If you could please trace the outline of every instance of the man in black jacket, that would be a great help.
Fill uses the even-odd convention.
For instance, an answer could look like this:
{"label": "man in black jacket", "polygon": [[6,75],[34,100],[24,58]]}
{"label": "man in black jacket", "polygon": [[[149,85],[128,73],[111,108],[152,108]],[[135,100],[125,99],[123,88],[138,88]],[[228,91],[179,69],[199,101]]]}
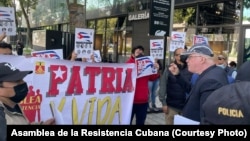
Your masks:
{"label": "man in black jacket", "polygon": [[162,103],[163,107],[162,106],[163,111],[165,114],[166,124],[171,126],[174,122],[174,116],[177,114],[181,114],[185,103],[186,98],[186,94],[190,91],[191,86],[190,81],[192,74],[192,73],[188,71],[187,64],[184,62],[182,62],[180,57],[181,53],[185,52],[185,49],[181,48],[177,48],[174,52],[174,58],[175,58],[174,62],[170,64],[161,77],[159,94],[159,98]]}
{"label": "man in black jacket", "polygon": [[200,74],[196,82],[193,86],[187,99],[184,107],[182,113],[184,117],[200,122],[202,117],[204,117],[204,113],[200,111],[203,104],[206,100],[207,98],[212,92],[221,87],[228,84],[227,76],[226,72],[222,69],[216,66],[216,65],[213,59],[213,52],[210,48],[209,46],[202,44],[197,44],[192,47],[185,53],[182,55],[187,55],[187,60],[186,60],[188,67],[189,72]]}

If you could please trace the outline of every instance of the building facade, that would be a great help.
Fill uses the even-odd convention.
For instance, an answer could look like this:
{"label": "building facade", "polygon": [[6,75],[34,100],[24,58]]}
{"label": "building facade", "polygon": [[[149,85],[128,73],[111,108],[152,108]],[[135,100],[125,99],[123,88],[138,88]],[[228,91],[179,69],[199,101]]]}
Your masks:
{"label": "building facade", "polygon": [[[240,65],[245,61],[250,59],[250,0],[172,0],[174,4],[173,20],[170,31],[177,31],[186,32],[186,46],[189,47],[192,45],[193,35],[201,35],[207,37],[210,46],[216,54],[224,54],[228,56],[228,61],[235,61]],[[154,39],[165,38],[163,37],[149,36],[149,20],[150,0],[90,0],[86,1],[81,1],[81,4],[86,4],[86,27],[95,29],[95,48],[101,51],[104,61],[115,62],[124,62],[130,55],[132,47],[136,45],[142,45],[146,48],[145,53],[149,55],[149,45],[150,39]],[[42,25],[47,29],[58,30],[65,32],[69,32],[69,20],[67,17],[69,13],[60,11],[65,8],[65,3],[59,6],[60,8],[55,9],[55,12],[50,12],[54,18],[47,19],[47,21],[55,21],[55,24]],[[166,58],[171,58],[171,53],[167,49],[166,54]],[[38,22],[32,21],[36,24],[42,24]],[[34,27],[39,27],[39,25],[35,25]],[[57,3],[53,3],[54,5],[58,5]]]}

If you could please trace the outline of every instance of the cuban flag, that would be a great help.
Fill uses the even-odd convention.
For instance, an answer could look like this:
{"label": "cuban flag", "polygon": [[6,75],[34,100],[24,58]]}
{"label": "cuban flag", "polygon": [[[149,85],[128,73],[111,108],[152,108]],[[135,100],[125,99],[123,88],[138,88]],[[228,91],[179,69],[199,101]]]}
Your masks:
{"label": "cuban flag", "polygon": [[176,33],[172,34],[172,38],[171,36],[172,41],[183,41],[184,38],[182,34]]}
{"label": "cuban flag", "polygon": [[199,35],[195,35],[193,38],[193,45],[198,44],[204,44],[209,45],[207,37],[206,37]]}
{"label": "cuban flag", "polygon": [[8,36],[12,35],[16,35],[16,31],[15,16],[14,8],[12,7],[0,7],[0,34],[4,32],[6,32],[7,37]]}
{"label": "cuban flag", "polygon": [[76,42],[79,42],[91,44],[93,43],[94,30],[92,29],[76,28],[75,29],[75,38]]}
{"label": "cuban flag", "polygon": [[1,21],[7,21],[11,20],[10,17],[12,16],[5,10],[1,10],[0,8],[0,17]]}
{"label": "cuban flag", "polygon": [[59,49],[57,50],[48,50],[38,51],[34,51],[30,54],[34,57],[49,58],[54,59],[63,59],[62,50],[63,49]]}
{"label": "cuban flag", "polygon": [[90,37],[88,33],[86,32],[78,32],[77,34],[77,38],[82,41],[87,42],[91,42],[90,39]]}
{"label": "cuban flag", "polygon": [[136,58],[137,74],[137,78],[138,78],[150,75],[155,74],[157,73],[157,69],[155,68],[154,67],[154,58],[151,56],[144,56],[142,57]]}
{"label": "cuban flag", "polygon": [[159,42],[155,41],[151,43],[151,48],[154,49],[163,49],[163,42],[160,40]]}

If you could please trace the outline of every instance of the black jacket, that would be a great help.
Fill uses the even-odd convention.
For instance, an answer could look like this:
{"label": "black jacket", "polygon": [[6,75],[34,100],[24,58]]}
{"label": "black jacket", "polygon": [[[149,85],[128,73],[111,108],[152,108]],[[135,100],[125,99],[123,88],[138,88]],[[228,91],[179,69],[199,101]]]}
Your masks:
{"label": "black jacket", "polygon": [[213,65],[200,74],[200,75],[195,84],[190,92],[190,94],[186,101],[186,103],[183,109],[183,116],[193,120],[201,122],[200,121],[201,117],[205,116],[203,114],[202,116],[201,107],[202,105],[210,94],[217,89],[223,86],[228,84],[227,75],[225,71],[215,65]]}
{"label": "black jacket", "polygon": [[213,124],[218,125],[216,124],[225,125],[239,125],[241,124],[246,125],[250,125],[250,112],[249,108],[250,104],[250,94],[249,96],[250,88],[250,76],[249,71],[250,65],[250,61],[248,61],[243,64],[240,67],[237,74],[236,78],[236,82],[229,85],[224,86],[218,89],[212,93],[210,95],[202,106],[202,111],[204,115],[201,120],[201,124]]}
{"label": "black jacket", "polygon": [[186,98],[186,93],[190,91],[191,85],[190,81],[192,74],[193,73],[189,72],[186,65],[182,66],[180,65],[175,62],[180,71],[180,74],[175,76],[169,72],[168,68],[166,68],[162,76],[161,77],[159,94],[159,98],[163,105],[167,105],[174,108],[181,110],[184,106]]}
{"label": "black jacket", "polygon": [[0,124],[1,122],[0,129],[0,141],[6,141],[7,139],[6,135],[7,137],[7,125],[5,117],[4,108],[0,106]]}

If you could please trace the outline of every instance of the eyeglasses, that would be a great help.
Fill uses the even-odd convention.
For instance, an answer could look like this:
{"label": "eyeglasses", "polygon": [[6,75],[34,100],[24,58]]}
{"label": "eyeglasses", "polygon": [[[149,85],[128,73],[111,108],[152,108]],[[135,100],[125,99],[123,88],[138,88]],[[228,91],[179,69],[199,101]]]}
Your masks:
{"label": "eyeglasses", "polygon": [[218,57],[218,60],[224,60],[226,58]]}

